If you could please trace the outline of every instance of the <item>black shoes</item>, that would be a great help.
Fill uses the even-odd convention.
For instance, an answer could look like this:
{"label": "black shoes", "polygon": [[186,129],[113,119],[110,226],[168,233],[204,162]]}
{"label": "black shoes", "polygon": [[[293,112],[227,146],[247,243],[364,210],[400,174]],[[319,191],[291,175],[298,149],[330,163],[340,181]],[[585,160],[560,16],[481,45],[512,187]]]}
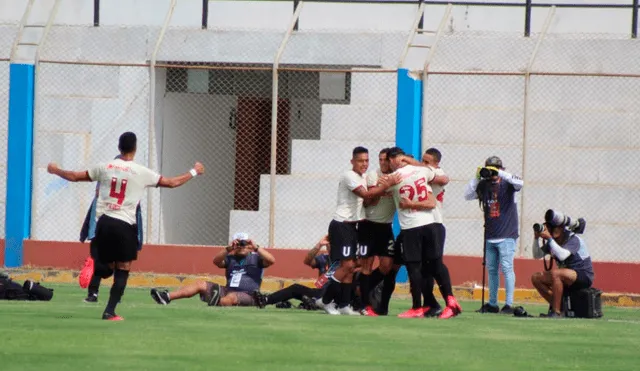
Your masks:
{"label": "black shoes", "polygon": [[487,303],[478,310],[475,311],[478,313],[498,313],[500,312],[500,308],[497,306],[489,305],[491,304]]}
{"label": "black shoes", "polygon": [[151,296],[156,302],[157,303],[161,305],[165,305],[169,304],[171,300],[170,301],[169,295],[167,291],[159,290],[155,288],[152,288],[150,292]]}

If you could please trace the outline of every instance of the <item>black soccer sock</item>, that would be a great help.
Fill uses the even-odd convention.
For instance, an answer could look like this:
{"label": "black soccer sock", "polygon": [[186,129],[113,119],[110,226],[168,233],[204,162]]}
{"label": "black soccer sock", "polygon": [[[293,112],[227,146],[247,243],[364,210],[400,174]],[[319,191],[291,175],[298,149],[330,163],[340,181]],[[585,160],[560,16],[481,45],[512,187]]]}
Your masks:
{"label": "black soccer sock", "polygon": [[410,282],[410,290],[412,298],[412,308],[417,309],[421,307],[422,300],[422,287],[423,285],[421,269],[421,263],[417,262],[406,263],[406,265]]}
{"label": "black soccer sock", "polygon": [[374,288],[378,286],[383,280],[386,277],[382,273],[379,268],[378,268],[373,271],[369,277],[369,287],[373,289]]}
{"label": "black soccer sock", "polygon": [[381,299],[380,305],[378,309],[379,313],[384,314],[388,314],[390,300],[395,289],[396,283],[396,279],[397,271],[393,269],[389,274],[384,277],[383,284]]}
{"label": "black soccer sock", "polygon": [[96,295],[97,296],[99,291],[99,287],[102,279],[103,278],[98,275],[94,273],[89,284],[88,289],[88,296]]}
{"label": "black soccer sock", "polygon": [[98,276],[103,279],[109,278],[110,276],[114,274],[114,269],[110,268],[108,265],[95,261],[94,264],[94,277]]}
{"label": "black soccer sock", "polygon": [[338,308],[342,308],[347,306],[351,303],[352,293],[352,288],[353,284],[351,283],[340,283],[340,295],[338,296],[337,303]]}
{"label": "black soccer sock", "polygon": [[369,297],[370,289],[370,275],[366,275],[362,273],[359,276],[360,291],[361,301],[363,307],[366,307],[370,305]]}
{"label": "black soccer sock", "polygon": [[449,296],[453,296],[452,286],[449,272],[447,267],[444,263],[442,257],[441,257],[431,262],[431,268],[435,279],[439,286],[440,292],[445,302]]}
{"label": "black soccer sock", "polygon": [[341,290],[341,286],[340,282],[336,280],[332,277],[327,284],[328,285],[322,299],[323,304],[328,304],[333,301],[337,301],[337,299],[340,294]]}
{"label": "black soccer sock", "polygon": [[267,304],[274,304],[292,299],[302,300],[302,296],[307,296],[311,299],[318,291],[317,289],[313,289],[299,284],[294,284],[286,288],[273,293],[267,296]]}
{"label": "black soccer sock", "polygon": [[433,293],[434,285],[434,278],[431,270],[432,268],[430,262],[428,262],[422,266],[423,284],[422,294],[423,293],[424,306],[432,309],[436,308],[440,308],[440,305],[436,299]]}
{"label": "black soccer sock", "polygon": [[114,279],[112,287],[111,287],[109,300],[106,308],[105,313],[113,315],[115,314],[115,309],[117,305],[120,301],[124,293],[129,275],[129,271],[125,270],[116,269],[114,275]]}

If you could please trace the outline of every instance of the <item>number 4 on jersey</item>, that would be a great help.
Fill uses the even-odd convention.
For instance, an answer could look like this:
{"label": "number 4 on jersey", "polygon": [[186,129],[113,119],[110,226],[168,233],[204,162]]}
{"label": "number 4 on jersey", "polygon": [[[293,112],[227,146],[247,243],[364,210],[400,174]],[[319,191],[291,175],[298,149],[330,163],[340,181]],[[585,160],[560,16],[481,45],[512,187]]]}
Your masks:
{"label": "number 4 on jersey", "polygon": [[127,183],[127,179],[121,179],[120,183],[119,192],[117,191],[118,179],[119,178],[113,177],[112,176],[111,182],[110,193],[110,197],[117,199],[117,203],[118,205],[122,205],[124,201]]}

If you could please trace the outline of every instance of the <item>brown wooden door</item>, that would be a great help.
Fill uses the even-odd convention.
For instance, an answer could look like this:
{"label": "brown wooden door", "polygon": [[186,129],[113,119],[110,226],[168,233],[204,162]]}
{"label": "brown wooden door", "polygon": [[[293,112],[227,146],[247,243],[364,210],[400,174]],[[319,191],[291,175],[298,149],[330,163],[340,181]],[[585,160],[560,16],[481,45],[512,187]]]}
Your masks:
{"label": "brown wooden door", "polygon": [[[260,174],[270,174],[271,138],[271,99],[244,97],[238,97],[237,108],[235,155],[234,210],[259,210]],[[288,100],[280,99],[278,103],[278,120],[276,168],[277,174],[288,174],[289,160],[289,129],[290,105]]]}

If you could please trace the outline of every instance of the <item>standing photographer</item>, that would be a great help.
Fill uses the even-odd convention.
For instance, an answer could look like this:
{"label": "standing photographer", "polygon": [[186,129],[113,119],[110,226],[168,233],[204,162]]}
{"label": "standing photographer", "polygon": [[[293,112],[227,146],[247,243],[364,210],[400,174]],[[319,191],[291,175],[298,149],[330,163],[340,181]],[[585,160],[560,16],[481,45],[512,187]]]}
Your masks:
{"label": "standing photographer", "polygon": [[[518,217],[515,193],[521,189],[523,185],[522,179],[505,171],[501,159],[496,156],[491,156],[485,162],[485,166],[477,169],[476,176],[467,186],[465,193],[465,200],[478,199],[481,208],[484,212],[485,232],[486,266],[488,270],[489,296],[489,303],[485,304],[478,312],[513,314],[513,302],[515,286],[515,276],[513,265],[516,247],[516,241],[519,236],[518,229]],[[504,306],[500,311],[497,301],[499,285],[499,266],[501,267],[505,280],[506,302]]]}
{"label": "standing photographer", "polygon": [[[562,303],[563,293],[568,290],[578,290],[590,288],[593,282],[594,276],[591,258],[584,241],[574,233],[583,233],[585,224],[583,219],[571,224],[570,218],[552,210],[548,210],[545,216],[546,223],[542,225],[538,224],[534,225],[534,240],[532,250],[534,259],[544,258],[547,253],[557,262],[557,268],[552,268],[543,272],[537,272],[532,275],[531,280],[534,286],[539,293],[551,306],[547,317],[556,318],[562,317]],[[545,239],[542,247],[539,246],[539,238]]]}

